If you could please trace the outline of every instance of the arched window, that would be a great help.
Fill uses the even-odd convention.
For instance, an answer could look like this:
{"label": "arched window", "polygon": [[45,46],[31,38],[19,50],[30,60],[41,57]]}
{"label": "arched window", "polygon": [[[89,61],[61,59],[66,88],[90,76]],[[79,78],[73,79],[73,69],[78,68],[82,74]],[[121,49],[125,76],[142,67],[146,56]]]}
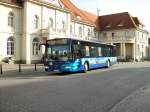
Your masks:
{"label": "arched window", "polygon": [[9,37],[7,40],[7,55],[14,55],[14,41],[13,37]]}
{"label": "arched window", "polygon": [[14,23],[14,16],[13,12],[9,12],[8,17],[8,26],[13,27]]}
{"label": "arched window", "polygon": [[53,28],[54,24],[53,19],[51,17],[49,20],[49,24],[50,28]]}
{"label": "arched window", "polygon": [[74,33],[73,32],[72,29],[73,31],[72,26],[73,25],[70,25],[70,34]]}
{"label": "arched window", "polygon": [[33,27],[34,29],[38,29],[39,25],[39,18],[36,14],[34,17],[34,22]]}
{"label": "arched window", "polygon": [[63,22],[62,20],[62,30],[65,31],[65,26],[66,28],[65,24],[64,20]]}
{"label": "arched window", "polygon": [[82,37],[82,27],[79,27],[79,36]]}
{"label": "arched window", "polygon": [[32,53],[34,55],[38,55],[39,51],[38,53],[39,44],[39,40],[36,38],[34,38],[32,44],[32,50],[33,48]]}

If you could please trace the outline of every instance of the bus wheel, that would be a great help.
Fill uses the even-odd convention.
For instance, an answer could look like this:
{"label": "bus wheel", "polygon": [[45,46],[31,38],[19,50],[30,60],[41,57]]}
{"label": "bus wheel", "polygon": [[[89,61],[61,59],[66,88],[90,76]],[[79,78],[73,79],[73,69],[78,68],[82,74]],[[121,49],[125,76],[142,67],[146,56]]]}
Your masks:
{"label": "bus wheel", "polygon": [[84,73],[86,73],[89,69],[89,67],[87,63],[84,63]]}
{"label": "bus wheel", "polygon": [[110,61],[108,59],[107,63],[107,67],[108,69],[111,65]]}

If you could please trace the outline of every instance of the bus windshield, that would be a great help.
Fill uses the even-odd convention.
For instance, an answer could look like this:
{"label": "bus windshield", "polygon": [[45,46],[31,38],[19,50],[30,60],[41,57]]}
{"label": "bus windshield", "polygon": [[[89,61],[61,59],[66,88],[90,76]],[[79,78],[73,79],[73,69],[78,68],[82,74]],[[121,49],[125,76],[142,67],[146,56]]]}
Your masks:
{"label": "bus windshield", "polygon": [[49,46],[47,49],[47,57],[49,61],[57,60],[56,61],[58,60],[63,61],[67,61],[68,59],[68,54],[69,50],[68,52],[69,49],[67,45],[59,45],[55,46],[57,45],[51,45],[53,46]]}

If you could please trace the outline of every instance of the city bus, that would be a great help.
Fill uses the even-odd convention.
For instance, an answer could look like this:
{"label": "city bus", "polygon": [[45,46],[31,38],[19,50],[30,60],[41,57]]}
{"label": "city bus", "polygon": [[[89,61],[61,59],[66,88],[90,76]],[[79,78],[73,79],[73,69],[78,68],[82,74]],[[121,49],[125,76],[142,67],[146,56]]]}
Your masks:
{"label": "city bus", "polygon": [[82,72],[80,71],[86,72],[89,70],[105,67],[109,68],[109,67],[117,62],[116,53],[116,47],[113,45],[101,43],[99,42],[82,40],[69,38],[54,38],[56,39],[47,40],[45,46],[45,50],[44,61],[45,71],[49,72],[52,71],[58,70],[61,72]]}

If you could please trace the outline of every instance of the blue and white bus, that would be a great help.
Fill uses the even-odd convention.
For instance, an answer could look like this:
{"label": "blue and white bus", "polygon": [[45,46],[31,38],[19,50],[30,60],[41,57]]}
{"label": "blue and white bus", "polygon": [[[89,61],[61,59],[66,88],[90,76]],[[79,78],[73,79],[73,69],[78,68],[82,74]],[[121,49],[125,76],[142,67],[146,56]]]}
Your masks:
{"label": "blue and white bus", "polygon": [[105,44],[97,42],[94,42],[82,40],[67,38],[59,38],[55,39],[47,40],[45,46],[46,46],[45,53],[45,62],[44,60],[45,71],[49,72],[51,71],[58,70],[61,72],[77,72],[81,71],[86,72],[89,70],[97,68],[105,67],[109,67],[117,62],[117,59],[115,55],[116,53],[115,49],[116,50],[114,45]]}

